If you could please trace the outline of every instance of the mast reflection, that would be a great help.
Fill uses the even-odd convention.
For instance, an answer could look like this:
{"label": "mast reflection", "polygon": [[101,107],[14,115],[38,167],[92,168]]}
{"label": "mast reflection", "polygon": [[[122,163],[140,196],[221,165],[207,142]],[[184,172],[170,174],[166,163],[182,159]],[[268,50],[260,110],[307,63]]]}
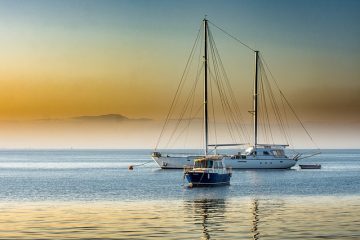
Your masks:
{"label": "mast reflection", "polygon": [[215,232],[217,233],[225,231],[223,227],[225,220],[224,222],[225,215],[224,217],[226,207],[224,199],[197,199],[199,200],[187,201],[185,202],[186,206],[185,207],[192,210],[192,215],[196,223],[200,223],[202,227],[202,234],[201,239],[205,239],[207,240],[211,238],[210,234]]}
{"label": "mast reflection", "polygon": [[254,199],[252,203],[252,207],[253,223],[251,231],[253,234],[253,238],[254,240],[258,240],[260,236],[258,235],[260,234],[258,230],[259,216],[259,209],[258,211],[259,205],[259,201],[256,199]]}

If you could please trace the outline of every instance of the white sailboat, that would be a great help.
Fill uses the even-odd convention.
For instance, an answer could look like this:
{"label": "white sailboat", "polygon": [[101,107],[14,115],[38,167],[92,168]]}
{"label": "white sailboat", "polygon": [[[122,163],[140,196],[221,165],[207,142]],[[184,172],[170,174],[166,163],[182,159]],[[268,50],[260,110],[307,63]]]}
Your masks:
{"label": "white sailboat", "polygon": [[[205,17],[203,21],[204,38],[203,59],[204,68],[203,111],[203,131],[204,145],[203,154],[186,154],[164,153],[155,149],[152,154],[152,158],[161,169],[181,169],[185,166],[189,166],[193,164],[194,160],[197,159],[214,155],[218,158],[223,158],[225,165],[234,169],[288,169],[294,166],[300,158],[303,158],[301,154],[296,154],[290,157],[285,154],[285,149],[289,144],[264,144],[258,143],[258,100],[259,96],[258,91],[259,76],[258,72],[259,68],[259,52],[250,48],[255,54],[255,73],[253,99],[253,110],[250,112],[253,116],[253,144],[239,144],[235,143],[225,144],[209,144],[208,87],[208,76],[209,72],[208,61],[208,44],[209,38],[208,21]],[[217,149],[221,147],[234,147],[247,146],[246,150],[239,151],[235,154],[218,154]],[[213,147],[213,151],[209,150]],[[160,137],[163,136],[161,132]],[[249,48],[248,46],[242,43],[244,45]]]}

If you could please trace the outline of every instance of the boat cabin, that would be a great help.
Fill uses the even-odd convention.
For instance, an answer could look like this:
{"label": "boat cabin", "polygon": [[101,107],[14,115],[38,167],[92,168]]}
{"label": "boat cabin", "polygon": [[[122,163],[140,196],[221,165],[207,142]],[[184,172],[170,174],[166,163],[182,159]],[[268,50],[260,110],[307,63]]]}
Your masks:
{"label": "boat cabin", "polygon": [[252,146],[248,148],[242,153],[240,152],[232,157],[234,159],[246,159],[249,157],[254,157],[259,156],[267,158],[267,157],[272,158],[288,158],[285,154],[285,150],[284,149],[286,145],[257,145],[256,147]]}
{"label": "boat cabin", "polygon": [[214,157],[207,157],[205,158],[195,159],[193,168],[196,169],[203,169],[220,170],[225,169],[225,165],[223,162],[222,158]]}
{"label": "boat cabin", "polygon": [[216,168],[214,169],[220,168],[224,168],[223,163],[221,160],[222,159],[208,159],[204,158],[202,159],[198,159],[194,161],[194,168]]}
{"label": "boat cabin", "polygon": [[245,155],[260,155],[267,156],[284,157],[285,155],[284,148],[278,147],[267,146],[263,146],[259,147],[260,146],[255,147],[251,146],[253,147],[250,147],[245,150]]}

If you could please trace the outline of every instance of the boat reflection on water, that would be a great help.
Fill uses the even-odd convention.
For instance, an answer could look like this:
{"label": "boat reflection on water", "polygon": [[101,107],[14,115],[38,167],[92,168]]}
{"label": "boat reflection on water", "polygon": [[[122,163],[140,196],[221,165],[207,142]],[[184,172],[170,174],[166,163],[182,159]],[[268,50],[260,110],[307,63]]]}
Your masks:
{"label": "boat reflection on water", "polygon": [[254,199],[252,203],[253,207],[252,205],[253,222],[252,220],[253,224],[252,230],[251,230],[253,234],[253,238],[254,240],[258,240],[260,234],[258,230],[259,216],[259,201],[256,199]]}
{"label": "boat reflection on water", "polygon": [[185,209],[189,209],[189,214],[191,214],[193,218],[193,222],[197,225],[200,224],[202,228],[202,234],[201,239],[211,239],[211,233],[215,233],[218,234],[224,231],[223,226],[225,222],[226,201],[223,199],[197,199],[192,201],[184,201]]}
{"label": "boat reflection on water", "polygon": [[234,211],[233,207],[229,206],[230,209],[226,209],[228,204],[232,205],[231,200],[228,202],[224,199],[195,199],[197,200],[187,201],[184,202],[185,206],[184,207],[188,210],[187,214],[191,216],[194,225],[201,225],[201,239],[221,239],[221,236],[232,236],[234,237],[239,236],[239,230],[242,236],[258,240],[260,239],[260,234],[258,226],[260,220],[259,207],[259,199],[253,199],[250,203],[243,202],[242,207],[237,210],[238,214],[243,215],[241,219],[234,220],[233,218]]}

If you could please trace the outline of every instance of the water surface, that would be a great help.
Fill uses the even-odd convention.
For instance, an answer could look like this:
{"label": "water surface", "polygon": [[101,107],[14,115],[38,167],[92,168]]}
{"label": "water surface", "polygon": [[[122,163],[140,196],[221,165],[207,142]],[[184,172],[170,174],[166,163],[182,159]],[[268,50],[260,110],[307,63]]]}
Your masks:
{"label": "water surface", "polygon": [[327,150],[324,154],[302,161],[306,163],[322,163],[322,170],[301,170],[297,167],[291,170],[244,170],[234,171],[230,186],[215,188],[189,189],[184,186],[182,170],[159,170],[153,162],[130,171],[126,168],[131,164],[141,164],[150,160],[148,150],[38,150],[4,151],[0,152],[0,239],[147,239],[151,238],[184,239],[360,239],[360,155],[360,150]]}

